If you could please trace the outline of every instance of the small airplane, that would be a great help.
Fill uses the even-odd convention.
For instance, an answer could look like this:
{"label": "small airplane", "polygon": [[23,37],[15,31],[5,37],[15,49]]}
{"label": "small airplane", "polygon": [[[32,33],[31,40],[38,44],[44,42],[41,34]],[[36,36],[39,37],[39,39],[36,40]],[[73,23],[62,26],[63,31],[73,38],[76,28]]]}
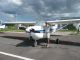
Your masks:
{"label": "small airplane", "polygon": [[45,38],[47,38],[48,41],[47,46],[49,42],[50,34],[51,33],[53,32],[54,34],[57,30],[58,26],[58,24],[65,24],[76,23],[80,23],[80,19],[71,19],[69,20],[62,20],[48,21],[43,21],[41,20],[40,22],[40,20],[36,22],[34,26],[29,26],[31,27],[24,28],[27,34],[27,36],[30,40],[33,39],[34,41],[34,46],[37,46],[37,40]]}
{"label": "small airplane", "polygon": [[3,25],[0,25],[0,29],[5,29],[6,28],[5,24],[1,24]]}
{"label": "small airplane", "polygon": [[29,24],[36,24],[34,26],[26,27],[28,28],[23,27],[19,28],[25,30],[27,34],[27,36],[30,40],[33,39],[34,40],[34,44],[32,45],[37,46],[37,40],[45,38],[47,38],[48,41],[47,46],[49,43],[50,33],[53,33],[51,32],[55,33],[57,30],[58,24],[65,24],[76,23],[80,23],[80,19],[69,19],[67,20],[59,20],[49,21],[37,20],[37,22],[4,22],[4,24],[18,24],[22,23]]}
{"label": "small airplane", "polygon": [[2,21],[0,21],[0,29],[5,29],[6,28],[5,24],[2,24]]}

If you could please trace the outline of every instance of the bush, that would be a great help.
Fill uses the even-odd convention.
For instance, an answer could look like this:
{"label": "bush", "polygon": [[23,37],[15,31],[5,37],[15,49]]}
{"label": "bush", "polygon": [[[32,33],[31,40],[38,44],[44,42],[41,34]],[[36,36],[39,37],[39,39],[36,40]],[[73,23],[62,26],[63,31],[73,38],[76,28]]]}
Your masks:
{"label": "bush", "polygon": [[72,25],[74,24],[71,24],[67,25],[64,29],[72,30],[73,31],[77,29]]}

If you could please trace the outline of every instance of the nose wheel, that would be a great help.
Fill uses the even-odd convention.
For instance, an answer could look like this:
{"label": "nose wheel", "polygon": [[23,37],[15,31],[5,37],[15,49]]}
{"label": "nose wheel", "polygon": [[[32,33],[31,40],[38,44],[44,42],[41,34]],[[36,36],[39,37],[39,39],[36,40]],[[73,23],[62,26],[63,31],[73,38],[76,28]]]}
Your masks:
{"label": "nose wheel", "polygon": [[36,47],[37,45],[37,40],[34,40],[31,35],[29,39],[30,41],[31,39],[33,47]]}
{"label": "nose wheel", "polygon": [[34,43],[32,44],[34,48],[35,47],[37,46],[37,41],[36,39],[35,41],[31,35],[32,30],[31,29],[30,34],[29,40],[30,40]]}

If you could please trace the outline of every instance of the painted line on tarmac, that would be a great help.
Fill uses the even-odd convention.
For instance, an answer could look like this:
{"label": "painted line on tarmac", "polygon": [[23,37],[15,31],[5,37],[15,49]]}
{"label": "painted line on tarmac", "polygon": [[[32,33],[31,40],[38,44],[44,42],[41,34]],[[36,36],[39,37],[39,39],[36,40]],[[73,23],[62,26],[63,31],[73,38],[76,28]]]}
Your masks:
{"label": "painted line on tarmac", "polygon": [[0,51],[0,55],[1,54],[12,57],[24,60],[35,60],[30,58],[29,58],[17,55],[13,54]]}

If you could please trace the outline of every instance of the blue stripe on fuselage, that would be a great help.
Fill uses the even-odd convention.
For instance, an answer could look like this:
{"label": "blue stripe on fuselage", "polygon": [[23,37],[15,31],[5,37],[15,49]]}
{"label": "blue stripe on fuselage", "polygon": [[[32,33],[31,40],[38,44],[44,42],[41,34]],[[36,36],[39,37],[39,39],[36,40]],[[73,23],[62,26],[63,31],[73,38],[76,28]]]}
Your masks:
{"label": "blue stripe on fuselage", "polygon": [[37,33],[44,33],[45,30],[36,30]]}

